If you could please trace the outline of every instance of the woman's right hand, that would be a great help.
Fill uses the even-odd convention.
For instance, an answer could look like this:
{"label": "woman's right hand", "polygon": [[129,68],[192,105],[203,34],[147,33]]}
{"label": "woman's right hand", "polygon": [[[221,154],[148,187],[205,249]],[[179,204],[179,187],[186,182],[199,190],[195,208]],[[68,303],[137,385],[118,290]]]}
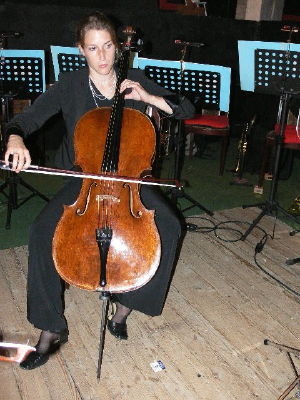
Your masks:
{"label": "woman's right hand", "polygon": [[9,137],[5,154],[5,165],[9,166],[9,159],[11,155],[12,157],[11,171],[18,173],[22,170],[26,169],[30,166],[31,160],[30,154],[24,143],[22,136],[12,134]]}

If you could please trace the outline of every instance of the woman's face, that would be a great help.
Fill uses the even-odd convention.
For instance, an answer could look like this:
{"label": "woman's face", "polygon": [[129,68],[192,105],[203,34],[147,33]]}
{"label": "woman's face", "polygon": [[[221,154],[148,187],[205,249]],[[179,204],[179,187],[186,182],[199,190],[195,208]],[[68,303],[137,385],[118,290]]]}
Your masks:
{"label": "woman's face", "polygon": [[86,58],[89,69],[92,75],[96,74],[106,76],[104,75],[109,75],[113,68],[115,60],[116,47],[112,40],[110,33],[106,30],[99,30],[91,29],[86,32],[84,39],[84,45],[79,47],[81,52]]}

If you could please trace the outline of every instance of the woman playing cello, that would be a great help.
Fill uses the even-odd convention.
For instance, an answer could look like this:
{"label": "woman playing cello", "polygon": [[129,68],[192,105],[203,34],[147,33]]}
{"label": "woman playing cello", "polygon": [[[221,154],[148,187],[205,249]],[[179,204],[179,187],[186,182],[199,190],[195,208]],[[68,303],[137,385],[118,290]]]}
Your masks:
{"label": "woman playing cello", "polygon": [[[58,166],[70,170],[74,165],[74,150],[73,137],[76,123],[87,111],[100,107],[111,107],[116,88],[117,61],[119,49],[115,30],[112,23],[104,14],[97,12],[84,18],[79,25],[77,33],[77,43],[81,52],[85,56],[88,68],[63,74],[60,79],[35,101],[31,107],[8,123],[6,131],[8,139],[5,161],[8,166],[9,157],[12,157],[12,170],[18,172],[29,167],[31,160],[29,152],[22,139],[38,129],[53,115],[61,111],[67,128],[57,160]],[[73,204],[80,190],[81,184],[80,179],[72,179],[52,198],[31,226],[29,240],[29,256],[27,302],[27,320],[41,331],[35,352],[31,353],[20,365],[23,369],[34,369],[47,362],[50,355],[69,339],[63,304],[64,283],[56,271],[52,255],[52,241],[56,227],[63,213],[63,205]],[[160,263],[156,273],[150,281],[139,289],[124,293],[117,293],[112,296],[117,310],[108,322],[107,327],[111,334],[120,339],[127,339],[127,330],[126,319],[133,309],[152,316],[161,315],[170,281],[177,248],[181,234],[181,227],[179,218],[162,193],[152,187],[142,185],[140,193],[142,201],[147,208],[155,211],[155,219],[161,242],[161,254]],[[192,104],[186,99],[175,95],[146,78],[141,70],[130,69],[127,78],[120,84],[120,92],[124,93],[125,107],[145,112],[147,105],[153,106],[167,115],[177,118],[190,118],[194,110]]]}

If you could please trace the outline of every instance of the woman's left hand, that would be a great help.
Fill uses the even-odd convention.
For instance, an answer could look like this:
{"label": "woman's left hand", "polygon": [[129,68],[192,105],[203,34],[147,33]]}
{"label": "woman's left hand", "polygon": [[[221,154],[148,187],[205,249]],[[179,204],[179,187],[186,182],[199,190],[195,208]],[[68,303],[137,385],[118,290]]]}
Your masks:
{"label": "woman's left hand", "polygon": [[147,104],[154,106],[168,114],[172,114],[172,109],[166,102],[163,97],[152,95],[145,90],[140,84],[141,83],[133,81],[126,79],[120,84],[120,93],[125,92],[124,99],[132,99],[137,101],[141,101]]}
{"label": "woman's left hand", "polygon": [[151,95],[141,86],[139,82],[132,81],[128,79],[126,79],[121,83],[120,90],[121,94],[125,91],[124,99],[132,99],[137,101],[141,101],[146,103],[150,103]]}

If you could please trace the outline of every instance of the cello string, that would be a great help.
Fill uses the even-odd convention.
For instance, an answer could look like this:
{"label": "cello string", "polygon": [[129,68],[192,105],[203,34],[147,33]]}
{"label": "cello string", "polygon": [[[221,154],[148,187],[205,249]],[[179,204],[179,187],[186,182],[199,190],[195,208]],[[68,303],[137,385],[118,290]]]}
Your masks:
{"label": "cello string", "polygon": [[[122,72],[124,69],[124,52],[122,52],[122,56],[120,62],[120,66],[117,78],[117,83],[116,83],[114,99],[110,120],[109,127],[109,147],[107,150],[109,151],[109,155],[108,159],[110,164],[107,168],[111,172],[117,173],[116,166],[118,166],[119,160],[115,160],[114,157],[117,153],[118,157],[119,157],[120,138],[115,137],[121,134],[120,127],[120,121],[116,118],[120,119],[120,111],[117,115],[117,110],[120,109],[121,94],[120,93],[120,87],[122,79]],[[111,200],[108,200],[107,215],[107,223],[109,227],[112,227],[112,220],[115,213],[113,211],[115,204],[113,197]],[[116,194],[115,191],[116,186],[114,182],[111,181],[107,183],[107,194],[112,196],[112,194]]]}

